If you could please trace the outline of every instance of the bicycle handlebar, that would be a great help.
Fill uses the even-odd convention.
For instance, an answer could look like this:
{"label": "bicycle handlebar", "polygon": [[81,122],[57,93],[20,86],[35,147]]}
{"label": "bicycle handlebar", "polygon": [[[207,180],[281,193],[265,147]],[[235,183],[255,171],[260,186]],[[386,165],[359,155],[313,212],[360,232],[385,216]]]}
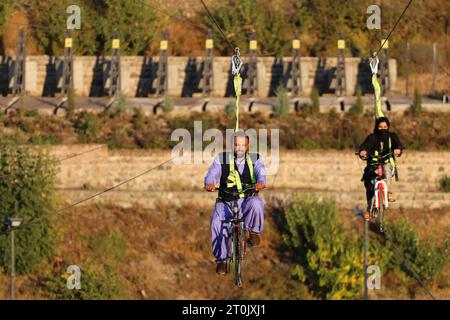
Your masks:
{"label": "bicycle handlebar", "polygon": [[249,188],[243,189],[243,190],[239,192],[240,191],[234,192],[230,192],[225,189],[216,187],[215,190],[216,191],[222,191],[230,195],[234,196],[242,194],[248,191],[252,191],[256,192],[259,191],[254,188],[255,187]]}
{"label": "bicycle handlebar", "polygon": [[391,152],[387,153],[387,154],[382,156],[378,155],[369,154],[366,156],[365,157],[361,157],[359,153],[356,153],[354,154],[360,156],[361,159],[366,160],[370,158],[377,158],[377,161],[379,161],[383,159],[387,158],[392,155],[394,154]]}

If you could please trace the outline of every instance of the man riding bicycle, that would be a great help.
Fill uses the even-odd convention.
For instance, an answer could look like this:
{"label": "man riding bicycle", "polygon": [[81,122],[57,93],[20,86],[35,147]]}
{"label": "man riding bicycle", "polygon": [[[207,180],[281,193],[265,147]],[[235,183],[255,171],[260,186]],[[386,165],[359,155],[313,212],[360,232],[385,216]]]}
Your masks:
{"label": "man riding bicycle", "polygon": [[[375,169],[372,164],[377,161],[377,156],[387,156],[384,162],[384,166],[385,180],[390,191],[391,178],[395,175],[396,166],[395,157],[400,157],[402,153],[403,147],[397,135],[393,132],[389,132],[390,123],[388,117],[380,117],[376,119],[374,133],[370,134],[361,145],[359,149],[359,156],[363,159],[367,160],[367,164],[361,181],[364,181],[364,185],[366,189],[367,207],[364,217],[367,221],[369,219],[372,202],[372,198],[374,194],[374,179],[376,176]],[[394,193],[388,191],[388,201],[395,201]]]}
{"label": "man riding bicycle", "polygon": [[[264,216],[264,204],[261,198],[257,197],[257,192],[266,187],[266,177],[264,164],[262,159],[259,154],[249,153],[249,137],[242,131],[236,131],[233,137],[233,153],[227,152],[218,154],[211,165],[205,178],[205,190],[211,192],[216,191],[216,184],[219,184],[219,193],[211,220],[212,247],[213,253],[216,259],[216,273],[221,274],[226,274],[227,244],[227,221],[231,219],[233,215],[230,208],[234,199],[229,195],[235,192],[240,192],[249,188],[254,188],[254,192],[244,192],[239,196],[238,203],[239,208],[242,213],[244,221],[244,229],[249,232],[249,236],[248,243],[252,246],[258,245],[260,241],[260,235],[263,230]],[[226,190],[230,192],[221,191],[220,189]]]}

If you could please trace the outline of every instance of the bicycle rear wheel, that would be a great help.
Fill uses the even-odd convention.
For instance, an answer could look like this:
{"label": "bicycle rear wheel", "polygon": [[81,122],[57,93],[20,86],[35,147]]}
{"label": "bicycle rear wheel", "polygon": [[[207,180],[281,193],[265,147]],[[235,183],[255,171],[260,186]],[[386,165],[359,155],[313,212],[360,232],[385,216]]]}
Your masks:
{"label": "bicycle rear wheel", "polygon": [[240,265],[241,261],[240,256],[239,236],[237,230],[235,229],[232,236],[233,248],[233,264],[234,282],[236,286],[241,286],[242,282],[241,281],[241,270]]}

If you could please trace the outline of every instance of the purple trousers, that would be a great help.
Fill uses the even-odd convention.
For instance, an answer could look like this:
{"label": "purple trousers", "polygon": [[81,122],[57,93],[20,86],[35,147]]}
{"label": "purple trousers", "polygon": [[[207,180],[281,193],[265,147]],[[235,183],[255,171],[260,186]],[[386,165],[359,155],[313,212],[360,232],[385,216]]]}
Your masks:
{"label": "purple trousers", "polygon": [[[228,225],[227,221],[232,218],[233,215],[231,210],[225,203],[217,202],[211,219],[212,249],[213,253],[217,261],[224,261],[227,257],[227,241],[228,235],[227,229]],[[238,205],[241,215],[244,219],[244,229],[257,233],[261,233],[263,231],[264,217],[264,204],[261,198],[257,196],[253,196],[248,198],[238,199]],[[229,206],[233,208],[233,202],[228,202]]]}

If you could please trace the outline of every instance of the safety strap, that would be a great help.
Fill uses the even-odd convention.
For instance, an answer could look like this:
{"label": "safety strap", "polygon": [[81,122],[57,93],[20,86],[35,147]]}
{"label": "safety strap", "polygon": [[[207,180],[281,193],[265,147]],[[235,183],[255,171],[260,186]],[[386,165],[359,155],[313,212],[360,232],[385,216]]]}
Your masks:
{"label": "safety strap", "polygon": [[[243,188],[242,184],[238,170],[235,169],[235,163],[232,154],[230,154],[229,157],[229,175],[227,179],[227,188],[231,188],[235,186],[237,187],[238,192],[242,192]],[[248,187],[253,186],[256,182],[256,177],[255,179],[253,164],[250,156],[247,152],[246,158],[246,162],[248,166],[250,173],[251,180],[251,184],[245,186]],[[239,197],[241,198],[245,197],[245,195],[240,193]]]}
{"label": "safety strap", "polygon": [[[396,167],[396,163],[393,156],[391,154],[388,159],[385,160],[385,163],[390,163],[395,170]],[[389,139],[389,150],[387,151],[391,152],[392,146],[392,142],[390,136]],[[379,154],[378,150],[375,150],[375,156],[379,156],[377,155]],[[371,161],[375,161],[379,160],[375,157],[371,159],[373,160]]]}
{"label": "safety strap", "polygon": [[236,117],[236,122],[235,131],[239,131],[239,108],[240,98],[242,91],[242,79],[240,75],[240,70],[242,66],[242,60],[240,59],[240,55],[239,48],[235,48],[235,52],[233,56],[232,57],[232,74],[234,77],[233,84],[234,82],[234,87],[236,95],[235,109]]}
{"label": "safety strap", "polygon": [[376,119],[381,118],[379,117],[384,117],[384,115],[381,108],[381,86],[378,81],[377,76],[379,60],[376,56],[375,54],[374,54],[369,63],[372,73],[372,84],[374,89],[375,97],[375,115]]}

